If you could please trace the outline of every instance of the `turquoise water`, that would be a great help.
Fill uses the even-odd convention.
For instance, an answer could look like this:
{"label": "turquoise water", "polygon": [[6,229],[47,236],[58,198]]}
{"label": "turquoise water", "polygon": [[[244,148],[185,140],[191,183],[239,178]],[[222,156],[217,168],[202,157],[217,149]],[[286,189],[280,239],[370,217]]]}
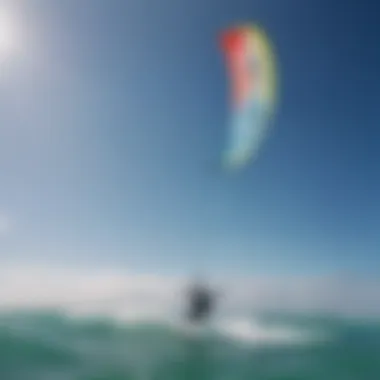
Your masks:
{"label": "turquoise water", "polygon": [[225,321],[209,331],[195,336],[170,323],[117,323],[109,319],[77,319],[54,313],[19,313],[4,315],[0,319],[0,380],[111,380],[134,379],[180,380],[227,379],[310,380],[380,380],[380,324],[373,322],[353,322],[336,318],[281,316],[268,316],[253,320]]}

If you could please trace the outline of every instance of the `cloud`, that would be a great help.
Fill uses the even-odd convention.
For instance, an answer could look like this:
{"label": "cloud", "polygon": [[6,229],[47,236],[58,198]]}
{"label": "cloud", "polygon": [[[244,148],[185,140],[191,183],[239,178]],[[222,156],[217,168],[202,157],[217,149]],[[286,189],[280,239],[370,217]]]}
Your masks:
{"label": "cloud", "polygon": [[[173,315],[181,310],[181,294],[186,283],[186,278],[149,274],[139,274],[113,270],[86,271],[81,269],[41,266],[12,267],[0,268],[0,309],[58,307],[70,313],[82,314],[105,314],[123,318],[155,318]],[[338,276],[294,277],[263,276],[252,278],[213,279],[223,293],[222,302],[222,312],[243,315],[256,311],[276,309],[290,311],[329,311],[352,315],[380,314],[380,280],[356,279],[348,279]]]}
{"label": "cloud", "polygon": [[124,273],[116,271],[95,271],[87,272],[82,269],[62,268],[43,266],[31,266],[21,267],[10,266],[0,269],[0,309],[35,308],[60,308],[73,313],[98,313],[131,318],[146,316],[162,316],[176,305],[176,300],[180,298],[177,290],[183,286],[181,279],[147,274],[140,274]]}

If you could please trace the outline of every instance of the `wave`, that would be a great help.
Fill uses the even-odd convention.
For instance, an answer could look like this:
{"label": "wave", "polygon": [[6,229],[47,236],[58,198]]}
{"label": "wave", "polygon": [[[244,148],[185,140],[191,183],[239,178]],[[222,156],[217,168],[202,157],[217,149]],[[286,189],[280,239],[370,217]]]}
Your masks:
{"label": "wave", "polygon": [[290,345],[311,343],[327,339],[328,335],[327,332],[320,329],[300,327],[292,327],[284,324],[270,325],[264,323],[259,320],[242,318],[220,321],[216,326],[216,330],[222,335],[231,339],[245,343],[252,343],[256,345]]}

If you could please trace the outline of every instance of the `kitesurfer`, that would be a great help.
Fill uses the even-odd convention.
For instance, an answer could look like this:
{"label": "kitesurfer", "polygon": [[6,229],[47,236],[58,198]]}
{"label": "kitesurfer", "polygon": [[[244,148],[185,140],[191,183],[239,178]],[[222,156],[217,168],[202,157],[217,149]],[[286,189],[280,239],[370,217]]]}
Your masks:
{"label": "kitesurfer", "polygon": [[212,291],[200,282],[196,282],[190,289],[188,296],[188,305],[187,318],[190,322],[195,323],[200,323],[206,320],[210,317],[214,310],[215,306],[215,296]]}

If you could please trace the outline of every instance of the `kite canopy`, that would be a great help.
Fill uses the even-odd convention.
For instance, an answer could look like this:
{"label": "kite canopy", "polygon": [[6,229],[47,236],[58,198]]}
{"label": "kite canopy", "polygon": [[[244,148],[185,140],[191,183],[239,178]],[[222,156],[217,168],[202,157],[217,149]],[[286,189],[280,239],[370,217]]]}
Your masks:
{"label": "kite canopy", "polygon": [[221,36],[221,47],[225,57],[228,72],[230,79],[232,107],[232,115],[228,144],[223,155],[223,160],[226,167],[234,169],[242,167],[251,159],[256,156],[268,129],[269,120],[273,113],[274,109],[276,93],[276,77],[274,57],[271,46],[267,37],[263,30],[256,26],[237,26],[223,32]]}

